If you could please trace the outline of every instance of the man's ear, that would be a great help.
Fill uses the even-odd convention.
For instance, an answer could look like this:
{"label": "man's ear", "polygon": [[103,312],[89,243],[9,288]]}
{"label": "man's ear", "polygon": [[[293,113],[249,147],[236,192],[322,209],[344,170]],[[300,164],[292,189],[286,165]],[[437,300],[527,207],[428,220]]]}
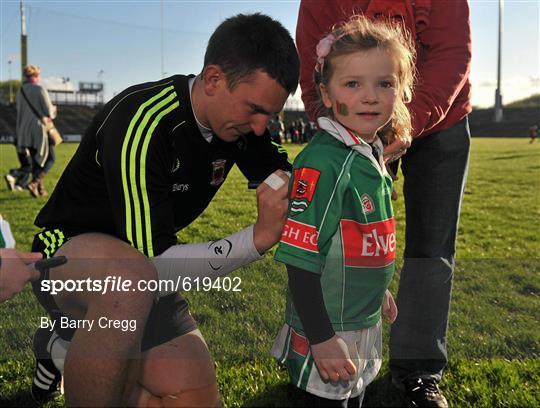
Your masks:
{"label": "man's ear", "polygon": [[324,105],[327,109],[331,109],[332,107],[332,102],[327,90],[326,86],[321,82],[319,85],[320,94],[321,94],[322,101]]}
{"label": "man's ear", "polygon": [[218,65],[213,64],[207,66],[203,69],[202,76],[204,87],[205,92],[208,96],[212,96],[221,88],[226,87],[226,81],[224,73]]}

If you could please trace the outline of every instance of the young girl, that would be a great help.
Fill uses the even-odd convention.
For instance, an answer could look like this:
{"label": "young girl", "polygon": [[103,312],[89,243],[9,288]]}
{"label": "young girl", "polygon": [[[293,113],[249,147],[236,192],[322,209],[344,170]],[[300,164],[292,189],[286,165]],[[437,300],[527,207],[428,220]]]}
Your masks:
{"label": "young girl", "polygon": [[396,244],[395,225],[391,203],[392,181],[385,168],[381,138],[390,143],[397,139],[406,145],[410,139],[410,116],[405,105],[410,99],[413,80],[413,50],[400,28],[381,23],[371,22],[360,16],[355,16],[318,42],[315,79],[323,105],[328,109],[328,117],[318,118],[319,130],[307,147],[296,158],[291,182],[289,214],[275,259],[286,264],[289,278],[286,321],[273,346],[272,355],[287,366],[291,381],[295,386],[309,392],[312,406],[360,406],[366,385],[374,379],[381,365],[381,309],[392,323],[398,313],[393,298],[387,289],[393,275]]}

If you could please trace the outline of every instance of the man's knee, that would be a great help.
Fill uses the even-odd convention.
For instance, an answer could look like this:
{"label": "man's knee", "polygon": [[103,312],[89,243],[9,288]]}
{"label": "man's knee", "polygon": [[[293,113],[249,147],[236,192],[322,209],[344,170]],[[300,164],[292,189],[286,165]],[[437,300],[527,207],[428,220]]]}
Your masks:
{"label": "man's knee", "polygon": [[217,406],[219,402],[219,395],[214,366],[209,352],[203,337],[199,330],[195,330],[149,350],[143,356],[142,372],[139,383],[151,395],[161,398],[165,406]]}
{"label": "man's knee", "polygon": [[77,290],[73,291],[67,290],[61,291],[55,295],[55,300],[64,313],[81,315],[87,313],[107,311],[109,315],[123,316],[132,312],[136,315],[146,316],[151,306],[155,294],[139,286],[139,282],[156,279],[157,275],[153,266],[148,258],[135,249],[119,239],[102,234],[92,233],[73,237],[57,251],[57,255],[64,255],[69,260],[66,264],[60,267],[50,270],[49,278],[63,283],[73,282]]}
{"label": "man's knee", "polygon": [[215,382],[212,384],[195,389],[182,391],[178,393],[166,395],[161,398],[163,406],[178,407],[218,407],[220,404],[220,398],[217,383]]}
{"label": "man's knee", "polygon": [[128,406],[147,407],[220,407],[220,398],[217,383],[214,383],[194,389],[163,395],[157,395],[153,394],[142,386],[136,390],[131,398],[128,402]]}

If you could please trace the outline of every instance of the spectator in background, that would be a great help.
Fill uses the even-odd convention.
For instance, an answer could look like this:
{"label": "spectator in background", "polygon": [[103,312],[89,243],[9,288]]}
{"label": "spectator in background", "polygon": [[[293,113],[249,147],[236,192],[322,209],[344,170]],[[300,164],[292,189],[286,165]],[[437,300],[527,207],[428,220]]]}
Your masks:
{"label": "spectator in background", "polygon": [[283,137],[284,143],[290,142],[289,141],[290,137],[288,127],[284,122],[283,124]]}
{"label": "spectator in background", "polygon": [[305,142],[304,138],[304,134],[305,126],[304,122],[302,118],[301,118],[297,120],[297,127],[296,127],[298,131],[298,143],[301,144]]}
{"label": "spectator in background", "polygon": [[309,142],[313,137],[316,132],[317,128],[315,124],[316,123],[309,121],[307,127],[307,142]]}
{"label": "spectator in background", "polygon": [[[320,39],[336,24],[349,19],[353,13],[364,13],[368,18],[390,20],[403,25],[414,39],[417,55],[417,82],[412,101],[408,106],[413,118],[412,145],[402,160],[406,212],[405,261],[401,274],[397,302],[400,313],[391,330],[390,341],[390,366],[394,384],[405,391],[410,404],[414,406],[447,407],[447,402],[437,386],[447,362],[446,337],[453,274],[457,228],[468,165],[470,138],[467,116],[471,112],[469,75],[471,60],[471,37],[468,5],[466,0],[441,1],[421,0],[342,0],[338,1],[303,0],[300,5],[296,39],[301,62],[301,78],[302,98],[311,121],[318,117],[317,95],[313,79],[313,71],[316,60],[316,47]],[[385,149],[385,155],[402,148],[393,143]]]}
{"label": "spectator in background", "polygon": [[280,121],[279,117],[274,117],[269,123],[268,127],[272,141],[278,144],[282,144],[281,138],[282,126],[283,126],[281,121]]}
{"label": "spectator in background", "polygon": [[293,121],[289,124],[288,129],[288,133],[290,137],[290,141],[291,143],[295,143],[294,136],[295,126],[295,122]]}
{"label": "spectator in background", "polygon": [[279,125],[279,133],[280,141],[284,141],[286,132],[285,129],[285,125],[283,121],[278,114],[277,119],[277,121]]}
{"label": "spectator in background", "polygon": [[530,127],[529,130],[530,137],[531,139],[529,143],[533,143],[537,137],[538,131],[538,126],[536,125],[534,125]]}
{"label": "spectator in background", "polygon": [[[56,108],[51,102],[47,90],[38,83],[41,79],[40,68],[35,65],[29,65],[24,68],[25,81],[16,96],[17,106],[16,142],[19,159],[21,165],[20,169],[12,169],[5,177],[8,186],[13,192],[27,187],[33,197],[41,197],[49,195],[44,186],[44,177],[53,166],[55,159],[54,147],[49,142],[48,135],[42,120],[49,121],[56,117]],[[32,180],[28,182],[31,174]]]}
{"label": "spectator in background", "polygon": [[300,139],[299,122],[297,119],[296,121],[294,121],[292,125],[293,127],[292,131],[293,131],[292,135],[292,139],[293,143],[297,144],[300,143]]}

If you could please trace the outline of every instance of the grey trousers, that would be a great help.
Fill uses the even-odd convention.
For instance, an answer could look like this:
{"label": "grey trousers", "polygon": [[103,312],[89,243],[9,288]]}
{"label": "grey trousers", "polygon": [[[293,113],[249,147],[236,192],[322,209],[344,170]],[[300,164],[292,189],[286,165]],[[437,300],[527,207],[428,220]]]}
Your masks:
{"label": "grey trousers", "polygon": [[432,134],[414,141],[407,153],[402,159],[402,169],[404,177],[404,196],[406,211],[406,224],[404,264],[401,274],[397,298],[398,316],[391,329],[390,338],[390,369],[394,380],[402,381],[406,378],[416,377],[440,379],[447,362],[446,338],[453,277],[457,227],[467,173],[470,145],[470,133],[466,117],[450,129]]}

